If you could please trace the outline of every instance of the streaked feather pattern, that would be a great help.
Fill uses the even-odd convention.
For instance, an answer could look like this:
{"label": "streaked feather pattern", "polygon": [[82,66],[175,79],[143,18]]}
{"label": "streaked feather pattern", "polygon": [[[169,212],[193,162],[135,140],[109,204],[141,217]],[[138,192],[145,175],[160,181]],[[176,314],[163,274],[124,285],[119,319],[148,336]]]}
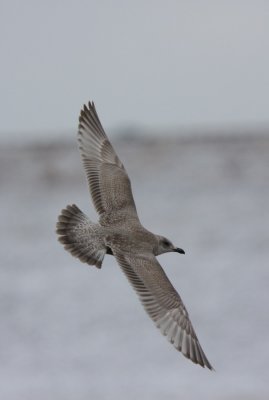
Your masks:
{"label": "streaked feather pattern", "polygon": [[213,370],[202,349],[192,325],[187,311],[179,295],[174,288],[157,260],[154,256],[146,255],[132,255],[121,252],[117,252],[112,246],[113,252],[117,260],[129,281],[137,293],[141,302],[149,316],[150,316],[160,330],[174,346],[177,350],[181,351],[184,356],[190,359],[195,363]]}
{"label": "streaked feather pattern", "polygon": [[68,206],[63,210],[58,218],[57,229],[59,240],[70,253],[82,261],[100,268],[105,254],[113,254],[138,295],[140,300],[149,316],[160,330],[174,346],[178,350],[186,357],[203,367],[213,369],[202,349],[192,325],[187,311],[179,295],[169,280],[155,256],[168,251],[176,251],[182,254],[183,250],[172,245],[170,241],[165,238],[150,232],[141,225],[137,213],[129,177],[123,165],[106,135],[98,116],[93,102],[89,102],[81,111],[79,121],[78,141],[81,155],[94,205],[100,216],[98,225],[92,222],[74,205]]}
{"label": "streaked feather pattern", "polygon": [[105,133],[99,119],[95,108],[94,103],[89,102],[88,107],[84,106],[79,119],[79,130],[78,135],[79,147],[81,154],[83,163],[86,173],[92,198],[96,209],[99,214],[114,212],[117,210],[123,211],[124,208],[128,209],[128,214],[132,213],[133,217],[137,217],[136,209],[132,193],[130,180],[121,161],[114,150]]}

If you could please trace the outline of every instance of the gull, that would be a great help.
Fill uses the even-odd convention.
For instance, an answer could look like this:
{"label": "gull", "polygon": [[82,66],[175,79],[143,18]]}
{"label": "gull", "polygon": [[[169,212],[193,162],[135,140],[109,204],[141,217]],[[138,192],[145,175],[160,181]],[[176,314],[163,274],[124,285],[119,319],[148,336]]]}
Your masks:
{"label": "gull", "polygon": [[203,367],[213,369],[206,356],[199,342],[182,299],[169,280],[156,257],[161,254],[169,252],[175,252],[185,254],[184,250],[173,245],[170,240],[162,236],[155,234],[144,228],[139,219],[133,197],[130,180],[124,166],[117,155],[108,138],[99,119],[94,103],[89,101],[88,106],[84,105],[79,118],[78,141],[83,164],[87,178],[90,192],[94,206],[99,215],[99,223],[92,222],[75,204],[66,206],[59,215],[56,230],[59,240],[70,253],[82,262],[100,268],[106,254],[113,255],[134,289],[146,311],[155,324],[174,346],[179,351],[187,358]]}

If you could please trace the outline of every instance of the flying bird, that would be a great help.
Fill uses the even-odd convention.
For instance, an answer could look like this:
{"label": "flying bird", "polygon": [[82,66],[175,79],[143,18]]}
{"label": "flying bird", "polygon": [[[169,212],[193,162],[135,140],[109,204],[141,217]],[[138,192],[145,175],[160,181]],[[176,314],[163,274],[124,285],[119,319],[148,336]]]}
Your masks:
{"label": "flying bird", "polygon": [[168,252],[176,252],[180,254],[185,254],[184,250],[173,245],[171,241],[165,237],[153,233],[144,228],[139,219],[133,197],[130,180],[124,166],[117,155],[108,138],[99,119],[94,103],[89,101],[88,106],[84,105],[80,113],[78,135],[79,148],[87,178],[93,203],[99,215],[99,223],[92,222],[75,204],[66,206],[59,215],[56,230],[60,241],[69,252],[83,262],[100,268],[106,254],[113,255],[134,289],[146,311],[155,324],[174,346],[179,351],[187,358],[203,367],[213,369],[201,347],[184,304],[181,298],[169,280],[156,257],[161,254]]}

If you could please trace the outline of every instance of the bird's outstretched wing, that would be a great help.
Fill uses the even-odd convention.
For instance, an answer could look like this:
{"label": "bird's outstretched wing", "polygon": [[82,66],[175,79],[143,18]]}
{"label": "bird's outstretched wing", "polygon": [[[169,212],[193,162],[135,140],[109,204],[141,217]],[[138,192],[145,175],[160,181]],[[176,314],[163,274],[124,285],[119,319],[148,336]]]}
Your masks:
{"label": "bird's outstretched wing", "polygon": [[88,102],[88,108],[85,104],[80,114],[78,135],[79,147],[87,177],[91,194],[95,208],[100,215],[111,212],[115,213],[119,212],[124,213],[128,213],[129,217],[138,218],[132,193],[130,180],[121,161],[120,160],[107,137],[98,116],[93,102]]}
{"label": "bird's outstretched wing", "polygon": [[213,369],[202,349],[189,318],[188,313],[179,295],[172,285],[161,266],[153,255],[146,255],[146,256],[131,254],[125,254],[116,249],[112,246],[113,252],[119,264],[126,275],[129,281],[137,293],[146,311],[160,330],[174,346],[177,350],[181,351],[184,356],[196,363],[211,370]]}

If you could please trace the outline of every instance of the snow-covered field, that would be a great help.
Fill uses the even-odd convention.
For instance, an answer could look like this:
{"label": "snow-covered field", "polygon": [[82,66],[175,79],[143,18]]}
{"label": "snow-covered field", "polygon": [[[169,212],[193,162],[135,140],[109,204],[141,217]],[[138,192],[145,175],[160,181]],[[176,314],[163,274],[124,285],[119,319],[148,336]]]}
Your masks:
{"label": "snow-covered field", "polygon": [[186,255],[169,254],[158,257],[169,277],[183,298],[201,343],[216,372],[205,370],[193,364],[176,351],[158,331],[143,310],[135,294],[112,257],[107,255],[102,270],[82,264],[68,254],[58,242],[54,231],[58,212],[69,203],[75,203],[93,219],[97,218],[91,202],[75,139],[70,143],[61,143],[37,145],[31,144],[20,147],[2,146],[0,150],[0,219],[1,223],[0,286],[0,398],[4,400],[114,400],[125,399],[132,400],[195,399],[208,400],[245,399],[269,399],[269,136],[254,137],[139,140],[116,140],[114,144],[131,178],[134,195],[141,220],[148,229],[167,236],[186,251]]}

